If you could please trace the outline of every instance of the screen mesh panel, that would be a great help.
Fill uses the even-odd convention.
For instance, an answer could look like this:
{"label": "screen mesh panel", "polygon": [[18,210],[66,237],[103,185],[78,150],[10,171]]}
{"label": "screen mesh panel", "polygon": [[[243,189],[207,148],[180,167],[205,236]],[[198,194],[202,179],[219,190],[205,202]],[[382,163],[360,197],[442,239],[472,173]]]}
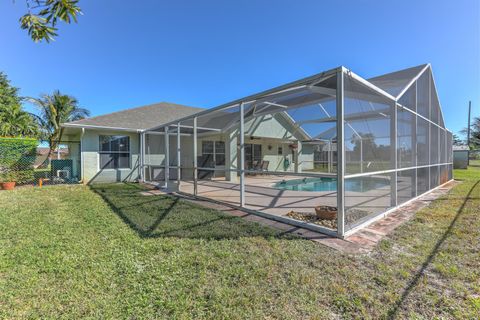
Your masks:
{"label": "screen mesh panel", "polygon": [[417,195],[420,195],[426,192],[430,189],[429,184],[430,186],[429,175],[429,169],[428,167],[424,167],[422,168],[418,168],[417,171]]}
{"label": "screen mesh panel", "polygon": [[444,129],[440,129],[440,163],[442,163],[442,164],[447,162],[447,149],[446,151],[447,145],[447,141],[446,132]]}
{"label": "screen mesh panel", "polygon": [[398,103],[405,107],[406,107],[413,111],[416,111],[416,81],[402,96],[398,101]]}
{"label": "screen mesh panel", "polygon": [[422,116],[430,120],[430,72],[424,72],[418,79],[416,82],[417,86],[417,112]]}
{"label": "screen mesh panel", "polygon": [[397,112],[397,158],[398,167],[401,168],[411,167],[415,165],[416,150],[415,139],[415,120],[416,116],[412,113],[403,109],[399,108]]}
{"label": "screen mesh panel", "polygon": [[417,165],[421,166],[422,165],[426,165],[430,164],[429,160],[430,148],[430,137],[429,122],[420,117],[417,117]]}
{"label": "screen mesh panel", "polygon": [[399,204],[403,203],[415,197],[416,195],[416,169],[407,170],[399,171],[397,177],[397,199]]}
{"label": "screen mesh panel", "polygon": [[401,93],[408,85],[427,65],[418,66],[402,70],[386,74],[381,76],[368,79],[368,81],[372,83],[390,94],[395,97]]}
{"label": "screen mesh panel", "polygon": [[439,149],[440,147],[439,142],[440,138],[439,129],[436,125],[430,123],[430,164],[438,164],[439,162],[439,156],[440,154]]}
{"label": "screen mesh panel", "polygon": [[347,174],[351,174],[365,172],[370,172],[393,169],[392,153],[393,151],[391,147],[393,137],[391,135],[392,118],[391,115],[394,109],[393,102],[356,81],[352,78],[346,76],[345,81],[345,96],[344,100],[345,118],[345,134],[344,132],[346,155],[345,154],[346,166],[345,170]]}
{"label": "screen mesh panel", "polygon": [[430,189],[432,189],[438,186],[440,181],[440,173],[439,166],[434,166],[430,167]]}
{"label": "screen mesh panel", "polygon": [[[337,84],[337,70],[300,81],[280,89],[249,97],[243,102],[244,114],[244,130],[241,138],[240,100],[225,108],[204,112],[181,121],[179,131],[177,124],[170,124],[166,141],[163,127],[148,135],[145,151],[146,177],[153,181],[165,179],[165,166],[170,166],[169,177],[175,184],[180,177],[179,191],[240,207],[242,199],[246,208],[281,219],[323,228],[327,233],[338,230],[336,209],[340,202],[345,208],[345,230],[350,230],[373,219],[396,205],[404,203],[452,179],[452,134],[445,130],[440,107],[430,68],[418,76],[427,66],[423,65],[365,81],[348,70],[344,72],[343,108],[344,178],[344,201],[338,197],[338,145]],[[398,98],[397,104],[380,88]],[[330,218],[321,217],[329,212]],[[176,134],[180,132],[180,144]],[[240,190],[245,190],[243,199]]]}
{"label": "screen mesh panel", "polygon": [[347,230],[352,228],[366,221],[387,210],[392,206],[391,187],[391,174],[386,175],[375,175],[363,177],[347,178],[345,180],[345,220]]}

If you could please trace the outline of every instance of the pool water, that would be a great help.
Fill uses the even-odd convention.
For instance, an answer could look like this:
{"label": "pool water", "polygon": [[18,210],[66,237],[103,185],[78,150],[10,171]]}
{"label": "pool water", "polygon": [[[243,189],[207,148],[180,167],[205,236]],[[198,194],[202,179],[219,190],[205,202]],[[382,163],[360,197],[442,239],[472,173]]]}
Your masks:
{"label": "pool water", "polygon": [[[336,178],[320,177],[322,178],[307,178],[282,181],[274,184],[274,188],[283,190],[300,191],[337,191],[337,182]],[[390,182],[386,179],[382,178],[368,177],[364,177],[360,178],[345,179],[345,190],[348,191],[363,192],[384,187],[389,186]]]}

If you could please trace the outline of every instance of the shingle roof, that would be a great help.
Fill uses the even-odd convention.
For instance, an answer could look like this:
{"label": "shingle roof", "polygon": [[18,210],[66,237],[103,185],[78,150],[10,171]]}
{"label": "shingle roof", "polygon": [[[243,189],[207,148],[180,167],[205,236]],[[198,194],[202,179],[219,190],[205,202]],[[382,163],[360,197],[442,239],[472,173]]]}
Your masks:
{"label": "shingle roof", "polygon": [[161,102],[159,103],[133,108],[80,120],[63,124],[67,126],[72,125],[79,126],[83,125],[90,126],[108,127],[115,128],[122,128],[136,130],[141,130],[146,129],[182,118],[199,112],[205,109],[202,108],[192,107],[166,102]]}

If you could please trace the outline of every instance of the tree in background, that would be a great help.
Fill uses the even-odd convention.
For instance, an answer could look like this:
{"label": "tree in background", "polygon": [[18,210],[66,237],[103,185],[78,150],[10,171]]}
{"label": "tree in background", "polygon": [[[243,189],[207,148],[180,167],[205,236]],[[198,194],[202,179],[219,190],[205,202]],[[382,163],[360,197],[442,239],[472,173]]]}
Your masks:
{"label": "tree in background", "polygon": [[0,72],[0,136],[7,136],[14,137],[18,136],[27,137],[35,137],[38,133],[38,127],[33,116],[29,113],[23,110],[21,103],[22,99],[18,94],[19,89],[11,85],[6,75],[2,72]]}
{"label": "tree in background", "polygon": [[475,117],[471,126],[472,127],[471,129],[470,146],[475,149],[480,149],[480,117]]}
{"label": "tree in background", "polygon": [[[472,122],[470,128],[470,148],[473,149],[480,149],[480,117],[475,117]],[[461,133],[466,136],[467,134],[467,128],[461,129]]]}
{"label": "tree in background", "polygon": [[453,145],[454,145],[458,146],[463,145],[465,144],[464,140],[461,139],[457,134],[453,134],[452,136],[453,140]]}
{"label": "tree in background", "polygon": [[48,142],[49,146],[49,151],[47,159],[51,156],[53,152],[57,149],[61,141],[64,129],[61,126],[62,123],[79,120],[88,117],[90,114],[89,110],[80,107],[76,98],[72,96],[62,94],[58,89],[50,95],[46,94],[41,96],[39,99],[29,98],[30,102],[36,105],[39,111],[37,118],[40,128],[40,138]]}
{"label": "tree in background", "polygon": [[72,21],[77,22],[78,15],[82,14],[81,8],[77,4],[79,0],[25,0],[28,12],[20,18],[21,28],[28,31],[29,36],[36,42],[43,41],[49,42],[58,36],[57,31],[58,31],[57,24],[60,21],[70,24]]}
{"label": "tree in background", "polygon": [[14,105],[9,107],[5,108],[0,111],[0,136],[9,137],[7,136],[14,137],[20,136],[25,137],[34,137],[38,135],[38,126],[29,113],[24,111],[20,105]]}

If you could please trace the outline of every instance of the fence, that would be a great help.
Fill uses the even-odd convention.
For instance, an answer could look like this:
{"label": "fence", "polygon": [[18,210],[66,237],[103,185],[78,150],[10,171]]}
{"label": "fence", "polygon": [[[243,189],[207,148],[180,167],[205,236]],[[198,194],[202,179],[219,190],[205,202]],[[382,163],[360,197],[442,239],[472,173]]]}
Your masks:
{"label": "fence", "polygon": [[52,151],[46,146],[41,145],[38,140],[25,138],[8,138],[2,137],[0,140],[0,182],[6,182],[15,181],[17,185],[67,184],[79,183],[81,179],[80,146],[80,141],[62,141],[57,149]]}

